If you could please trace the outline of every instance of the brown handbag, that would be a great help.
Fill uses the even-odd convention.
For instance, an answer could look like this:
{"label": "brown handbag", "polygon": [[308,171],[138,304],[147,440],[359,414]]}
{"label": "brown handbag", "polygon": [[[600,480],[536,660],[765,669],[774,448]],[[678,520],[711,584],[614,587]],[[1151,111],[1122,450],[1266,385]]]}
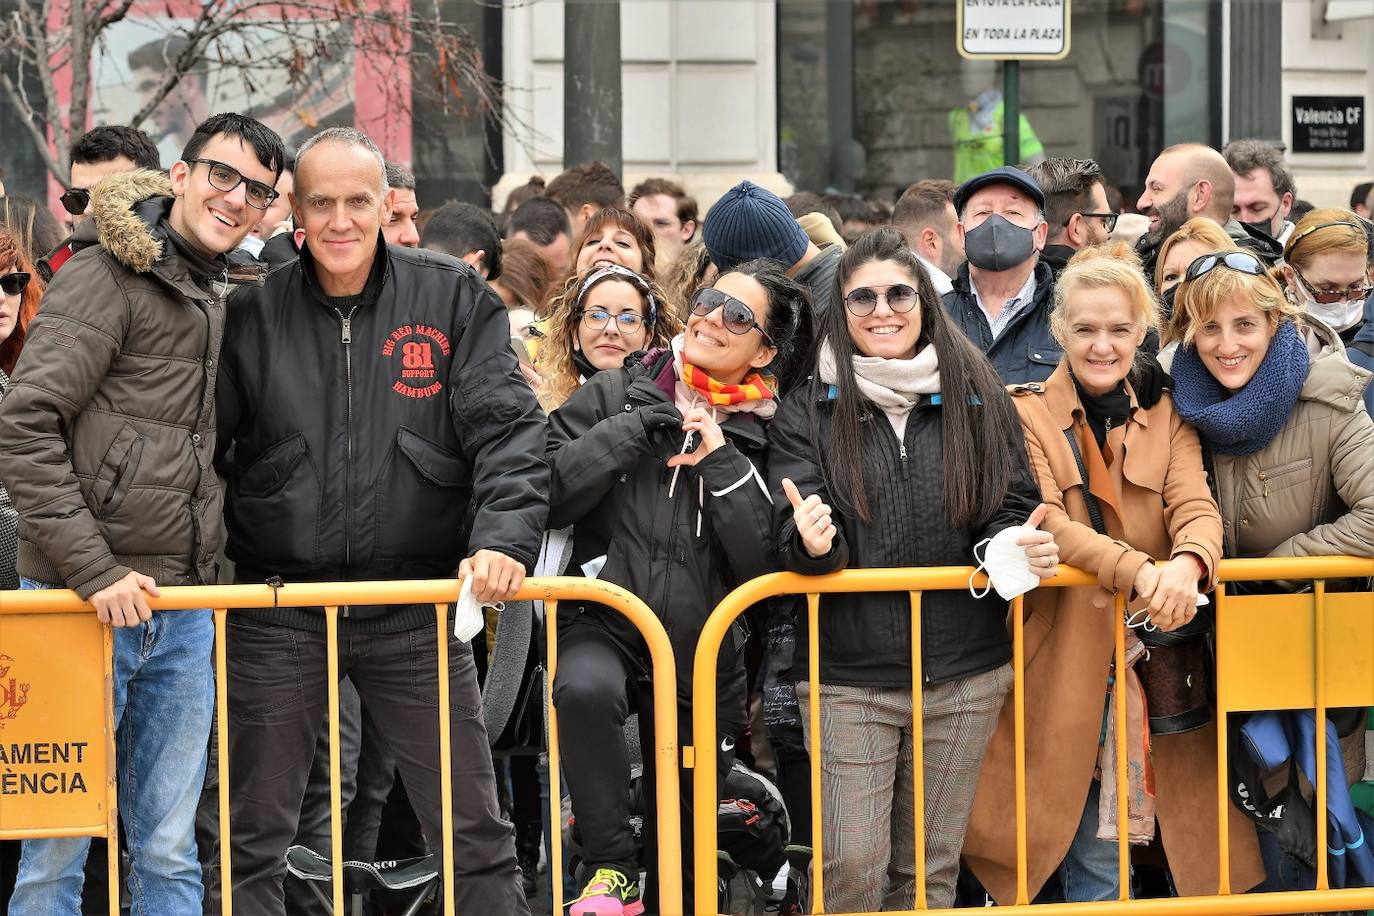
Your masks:
{"label": "brown handbag", "polygon": [[[1145,695],[1150,733],[1154,735],[1178,734],[1202,728],[1211,720],[1211,707],[1214,699],[1213,674],[1215,668],[1212,617],[1200,610],[1186,626],[1170,632],[1153,629],[1140,631],[1139,635],[1147,650],[1145,656],[1134,664]],[[1087,486],[1088,474],[1077,441],[1071,430],[1063,430],[1080,470],[1083,495],[1092,526],[1100,534],[1107,534],[1096,498]]]}

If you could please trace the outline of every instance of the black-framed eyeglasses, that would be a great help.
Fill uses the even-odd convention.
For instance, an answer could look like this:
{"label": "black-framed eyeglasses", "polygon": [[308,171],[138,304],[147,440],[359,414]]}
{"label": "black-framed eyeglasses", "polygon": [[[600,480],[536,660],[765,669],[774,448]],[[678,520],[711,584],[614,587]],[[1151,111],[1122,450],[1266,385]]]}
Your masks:
{"label": "black-framed eyeglasses", "polygon": [[17,296],[23,293],[31,278],[30,272],[12,272],[0,276],[0,289],[6,296]]}
{"label": "black-framed eyeglasses", "polygon": [[1374,288],[1369,285],[1353,286],[1338,290],[1320,291],[1313,287],[1297,268],[1293,266],[1293,272],[1308,293],[1316,303],[1326,305],[1343,302],[1361,301],[1369,297]]}
{"label": "black-framed eyeglasses", "polygon": [[[1077,214],[1085,218],[1098,218],[1102,220],[1105,230],[1109,233],[1113,232],[1119,218],[1120,214],[1113,212],[1098,213],[1084,212]],[[1067,219],[1063,225],[1067,226],[1069,222]]]}
{"label": "black-framed eyeglasses", "polygon": [[623,334],[638,332],[644,325],[644,317],[636,312],[628,311],[617,314],[613,314],[603,309],[593,308],[581,310],[581,320],[588,329],[597,331],[604,330],[613,319],[618,331]]}
{"label": "black-framed eyeglasses", "polygon": [[245,199],[248,205],[260,210],[266,210],[280,195],[276,190],[261,182],[248,178],[235,168],[219,161],[202,158],[183,160],[189,164],[204,163],[208,168],[207,177],[212,187],[222,192],[231,192],[241,184],[245,185],[246,192]]}
{"label": "black-framed eyeglasses", "polygon": [[70,215],[79,216],[84,214],[91,200],[91,192],[85,188],[71,188],[64,192],[59,199],[63,207]]}
{"label": "black-framed eyeglasses", "polygon": [[1234,271],[1254,276],[1264,276],[1267,270],[1257,257],[1245,251],[1232,251],[1228,252],[1216,252],[1200,256],[1190,263],[1185,273],[1184,281],[1191,281],[1199,278],[1219,266],[1223,266]]}
{"label": "black-framed eyeglasses", "polygon": [[701,317],[705,317],[718,308],[723,308],[722,323],[727,330],[736,335],[745,335],[756,328],[770,347],[775,345],[771,337],[762,326],[758,324],[751,308],[743,302],[715,288],[705,288],[698,291],[693,298],[691,314]]}
{"label": "black-framed eyeglasses", "polygon": [[859,287],[845,295],[845,307],[853,316],[862,318],[872,314],[880,300],[885,301],[889,309],[895,313],[908,313],[917,305],[918,293],[911,285],[898,283],[884,288]]}

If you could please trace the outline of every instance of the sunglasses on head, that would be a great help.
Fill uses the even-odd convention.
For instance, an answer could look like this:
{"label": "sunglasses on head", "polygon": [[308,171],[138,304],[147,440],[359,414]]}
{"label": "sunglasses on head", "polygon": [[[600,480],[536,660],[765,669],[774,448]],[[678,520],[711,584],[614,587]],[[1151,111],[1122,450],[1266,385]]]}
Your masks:
{"label": "sunglasses on head", "polygon": [[1196,280],[1219,266],[1238,272],[1254,276],[1264,276],[1267,272],[1263,264],[1252,254],[1243,251],[1214,252],[1200,256],[1191,263],[1185,272],[1184,281]]}
{"label": "sunglasses on head", "polygon": [[90,190],[83,188],[71,188],[64,192],[59,199],[63,207],[70,215],[77,216],[83,215],[89,205],[91,197]]}
{"label": "sunglasses on head", "polygon": [[26,272],[13,272],[5,275],[0,275],[0,289],[6,296],[18,296],[24,291],[30,281],[31,275]]}
{"label": "sunglasses on head", "polygon": [[884,288],[859,287],[845,295],[845,308],[856,317],[866,317],[874,312],[880,299],[886,302],[889,309],[895,313],[909,313],[915,306],[919,297],[916,291],[911,285],[898,283]]}
{"label": "sunglasses on head", "polygon": [[705,288],[698,291],[692,301],[691,314],[701,317],[705,317],[718,308],[723,308],[722,323],[729,332],[738,335],[745,335],[756,328],[770,347],[775,345],[763,327],[758,324],[751,308],[741,301],[715,288]]}

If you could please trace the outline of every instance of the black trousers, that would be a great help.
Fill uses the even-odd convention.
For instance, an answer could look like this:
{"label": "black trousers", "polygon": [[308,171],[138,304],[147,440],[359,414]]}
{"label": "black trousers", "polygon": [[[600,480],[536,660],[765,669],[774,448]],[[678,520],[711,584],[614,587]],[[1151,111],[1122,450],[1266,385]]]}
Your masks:
{"label": "black trousers", "polygon": [[[243,916],[283,916],[284,855],[296,832],[313,753],[327,706],[325,635],[230,616],[227,641],[234,912]],[[520,883],[511,824],[501,819],[471,648],[448,636],[452,778],[455,908],[457,914],[529,914]],[[440,851],[442,831],[438,741],[437,629],[433,624],[413,631],[382,635],[343,634],[339,640],[339,674],[349,676],[392,752],[431,849]]]}
{"label": "black trousers", "polygon": [[[643,797],[647,801],[643,835],[649,880],[645,901],[648,912],[657,912],[657,843],[654,721],[651,691],[642,684],[629,659],[607,633],[595,627],[571,625],[560,632],[557,671],[553,687],[553,700],[558,716],[561,762],[585,856],[579,885],[599,867],[612,866],[632,876],[638,875],[637,852],[630,822],[630,762],[623,729],[633,704],[639,715],[640,741],[644,763]],[[685,913],[694,913],[692,770],[682,770],[680,815]],[[719,722],[713,748],[696,750],[696,767],[716,765],[718,794],[734,760],[734,742],[743,722]],[[692,744],[690,699],[678,696],[678,746]]]}

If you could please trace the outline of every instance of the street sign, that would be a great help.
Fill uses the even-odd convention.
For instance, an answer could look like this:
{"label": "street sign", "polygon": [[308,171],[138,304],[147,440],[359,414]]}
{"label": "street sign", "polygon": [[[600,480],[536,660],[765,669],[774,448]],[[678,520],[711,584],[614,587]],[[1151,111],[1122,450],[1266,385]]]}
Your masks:
{"label": "street sign", "polygon": [[957,46],[961,56],[971,59],[1017,60],[1059,60],[1067,56],[1070,50],[1070,0],[959,0],[957,19]]}
{"label": "street sign", "polygon": [[1292,101],[1291,129],[1292,139],[1292,152],[1297,153],[1356,153],[1364,151],[1367,114],[1366,99],[1362,96],[1293,96]]}
{"label": "street sign", "polygon": [[59,831],[58,835],[107,835],[113,782],[111,744],[106,721],[107,688],[105,630],[90,611],[78,614],[0,615],[0,838],[21,838],[35,831]]}

